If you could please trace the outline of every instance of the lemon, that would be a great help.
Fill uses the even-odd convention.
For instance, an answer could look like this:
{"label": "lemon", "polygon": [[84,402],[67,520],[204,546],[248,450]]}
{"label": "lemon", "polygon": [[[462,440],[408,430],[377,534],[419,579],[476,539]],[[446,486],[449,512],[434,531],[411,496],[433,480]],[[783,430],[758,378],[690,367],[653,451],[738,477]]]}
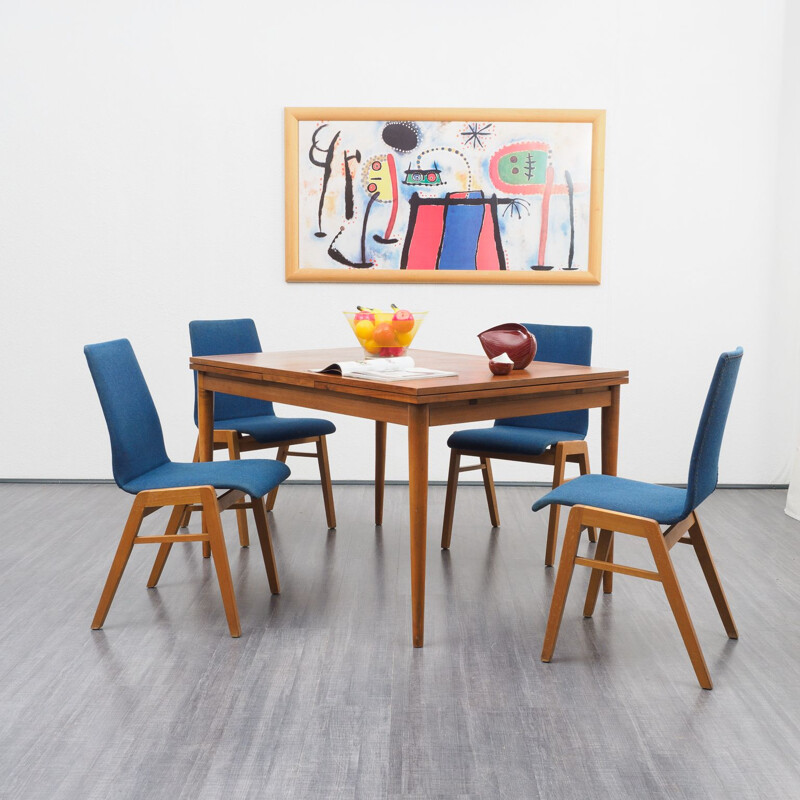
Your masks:
{"label": "lemon", "polygon": [[375,326],[373,322],[369,320],[360,320],[355,325],[355,333],[358,338],[365,341],[371,339]]}

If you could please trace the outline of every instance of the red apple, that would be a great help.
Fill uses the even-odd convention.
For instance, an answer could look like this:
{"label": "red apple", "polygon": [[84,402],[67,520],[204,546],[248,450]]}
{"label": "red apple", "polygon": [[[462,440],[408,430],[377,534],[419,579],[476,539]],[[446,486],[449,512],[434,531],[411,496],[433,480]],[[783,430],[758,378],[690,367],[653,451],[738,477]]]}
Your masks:
{"label": "red apple", "polygon": [[414,319],[413,315],[409,310],[399,309],[395,311],[392,322],[395,332],[404,333],[411,331],[414,325]]}

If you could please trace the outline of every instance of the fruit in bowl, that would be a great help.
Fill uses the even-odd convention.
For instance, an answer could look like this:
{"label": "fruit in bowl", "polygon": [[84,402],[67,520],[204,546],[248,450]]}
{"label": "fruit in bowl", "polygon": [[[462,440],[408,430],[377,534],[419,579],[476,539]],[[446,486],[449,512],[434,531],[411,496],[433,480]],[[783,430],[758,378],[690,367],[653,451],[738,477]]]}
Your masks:
{"label": "fruit in bowl", "polygon": [[428,312],[413,312],[393,306],[388,311],[358,306],[355,312],[345,311],[344,313],[367,358],[404,356]]}

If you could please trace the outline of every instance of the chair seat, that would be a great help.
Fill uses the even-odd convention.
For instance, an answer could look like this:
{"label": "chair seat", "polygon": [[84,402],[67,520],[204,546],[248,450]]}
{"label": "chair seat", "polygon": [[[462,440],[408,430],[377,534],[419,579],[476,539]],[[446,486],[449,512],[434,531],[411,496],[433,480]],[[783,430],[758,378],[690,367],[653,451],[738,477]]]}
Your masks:
{"label": "chair seat", "polygon": [[600,474],[589,474],[574,479],[554,489],[535,502],[532,507],[535,512],[547,505],[554,504],[567,506],[582,505],[653,519],[661,524],[670,525],[680,521],[692,510],[686,508],[687,490],[663,486]]}
{"label": "chair seat", "polygon": [[328,420],[317,418],[289,418],[266,415],[260,416],[215,420],[214,427],[218,430],[235,430],[251,436],[261,443],[281,442],[286,441],[332,434],[336,429],[334,424]]}
{"label": "chair seat", "polygon": [[476,451],[514,455],[540,455],[550,446],[562,441],[577,441],[585,439],[583,435],[572,432],[529,427],[505,425],[498,425],[489,428],[469,429],[455,432],[449,437],[447,444],[450,448],[463,451]]}
{"label": "chair seat", "polygon": [[147,490],[209,485],[219,489],[233,489],[242,491],[254,497],[262,497],[274,488],[289,476],[290,470],[284,463],[266,459],[247,459],[231,461],[188,463],[168,462],[130,481],[121,487],[126,491],[133,494]]}

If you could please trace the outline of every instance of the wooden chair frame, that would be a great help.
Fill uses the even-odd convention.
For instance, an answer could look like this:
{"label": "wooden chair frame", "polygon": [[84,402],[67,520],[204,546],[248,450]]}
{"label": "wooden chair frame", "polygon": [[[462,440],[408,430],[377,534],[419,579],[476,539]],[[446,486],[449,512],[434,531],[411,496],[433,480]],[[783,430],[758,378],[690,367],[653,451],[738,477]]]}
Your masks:
{"label": "wooden chair frame", "polygon": [[[227,449],[230,460],[239,460],[242,452],[278,447],[276,460],[285,463],[287,456],[314,458],[318,460],[326,518],[329,529],[336,528],[336,520],[326,440],[325,435],[291,440],[273,443],[263,443],[250,436],[235,430],[215,429],[213,433],[213,450]],[[237,508],[237,518],[240,546],[245,547],[249,546],[249,535],[246,509],[251,508],[255,512],[253,504],[246,503]],[[273,510],[279,486],[276,486],[266,497],[266,511]],[[315,452],[293,451],[289,447],[313,442],[316,447]],[[192,513],[188,508],[180,522],[180,527],[187,527]],[[209,543],[203,543],[203,556],[207,559],[210,555]],[[199,461],[199,438],[193,457],[194,462]],[[253,499],[254,503],[265,503],[260,499]]]}
{"label": "wooden chair frame", "polygon": [[[542,662],[550,662],[554,650],[575,564],[592,569],[583,612],[584,618],[591,618],[595,608],[601,577],[608,571],[661,582],[701,687],[711,690],[712,681],[677,578],[669,552],[676,543],[692,544],[729,639],[738,639],[738,632],[702,529],[695,512],[663,531],[655,520],[576,504],[570,512],[550,609],[541,658]],[[657,571],[645,570],[610,562],[609,553],[612,543],[613,530],[647,539]],[[594,558],[578,557],[577,552],[582,528],[590,525],[600,528],[601,532]]]}
{"label": "wooden chair frame", "polygon": [[[581,476],[590,472],[588,448],[585,440],[560,442],[548,448],[541,455],[532,455],[497,453],[452,449],[449,468],[441,544],[442,549],[449,549],[451,540],[456,496],[458,485],[458,475],[462,472],[481,470],[489,511],[490,520],[493,527],[499,527],[500,523],[490,459],[495,459],[552,465],[554,469],[552,488],[556,488],[565,482],[565,466],[569,462],[578,464]],[[545,558],[545,565],[551,567],[554,563],[560,513],[560,507],[554,504],[550,507]],[[473,456],[479,459],[479,464],[460,467],[461,456]],[[596,543],[597,537],[594,527],[589,527],[589,540]]]}
{"label": "wooden chair frame", "polygon": [[[147,490],[137,494],[124,529],[91,625],[94,630],[102,628],[134,545],[143,544],[160,544],[159,549],[147,583],[148,588],[156,587],[173,543],[198,541],[209,548],[214,562],[225,612],[231,636],[235,638],[241,636],[241,628],[221,521],[220,512],[229,508],[237,509],[252,508],[254,514],[271,593],[279,594],[280,587],[269,528],[262,498],[251,497],[251,502],[243,503],[244,492],[230,489],[218,498],[213,486],[198,486],[184,488]],[[174,507],[163,535],[138,536],[143,518],[165,505]],[[200,533],[178,533],[180,523],[186,513],[195,510],[202,511],[202,529]]]}

